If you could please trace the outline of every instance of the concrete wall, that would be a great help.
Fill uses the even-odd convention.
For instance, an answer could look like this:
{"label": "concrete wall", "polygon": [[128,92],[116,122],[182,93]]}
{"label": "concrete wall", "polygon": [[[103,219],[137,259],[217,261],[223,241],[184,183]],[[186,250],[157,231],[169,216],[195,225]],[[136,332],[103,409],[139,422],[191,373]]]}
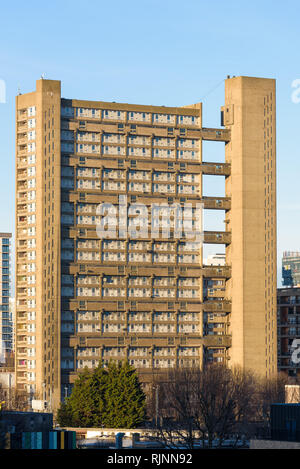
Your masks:
{"label": "concrete wall", "polygon": [[300,449],[300,442],[294,442],[266,440],[250,440],[250,449]]}

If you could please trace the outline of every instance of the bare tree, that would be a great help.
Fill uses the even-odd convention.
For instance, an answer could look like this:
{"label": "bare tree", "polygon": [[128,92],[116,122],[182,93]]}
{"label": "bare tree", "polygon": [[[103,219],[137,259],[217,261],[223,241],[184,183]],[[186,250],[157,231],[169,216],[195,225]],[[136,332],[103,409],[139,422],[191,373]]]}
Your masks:
{"label": "bare tree", "polygon": [[195,441],[194,412],[194,399],[195,379],[196,375],[193,369],[186,368],[181,370],[176,369],[169,372],[165,381],[157,384],[159,391],[159,406],[158,404],[159,413],[158,438],[163,440],[166,445],[171,447],[183,445],[188,448],[193,448]]}
{"label": "bare tree", "polygon": [[2,404],[2,410],[7,410],[24,411],[28,410],[28,394],[17,390],[14,388],[9,388],[11,389],[3,388],[0,384],[0,401]]}
{"label": "bare tree", "polygon": [[212,447],[213,442],[216,438],[220,447],[226,438],[235,433],[237,441],[246,430],[247,425],[254,411],[256,383],[254,375],[237,368],[231,370],[222,365],[208,365],[203,370],[192,368],[174,369],[169,372],[168,378],[164,383],[160,383],[160,402],[159,411],[162,421],[159,427],[159,436],[168,446],[183,446],[192,448],[201,441],[203,446]]}
{"label": "bare tree", "polygon": [[280,373],[269,378],[258,379],[257,407],[257,419],[262,422],[268,427],[270,423],[270,414],[271,404],[278,403],[285,403],[285,386],[288,381],[287,375]]}

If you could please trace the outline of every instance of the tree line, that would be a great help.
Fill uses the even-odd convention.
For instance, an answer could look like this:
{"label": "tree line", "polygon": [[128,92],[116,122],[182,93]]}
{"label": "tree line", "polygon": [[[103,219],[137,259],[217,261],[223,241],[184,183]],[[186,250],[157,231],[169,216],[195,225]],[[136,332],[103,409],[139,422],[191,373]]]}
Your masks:
{"label": "tree line", "polygon": [[216,442],[220,446],[229,438],[236,442],[268,431],[270,415],[270,403],[285,402],[285,391],[286,377],[279,375],[271,379],[260,379],[253,373],[237,367],[230,369],[220,364],[207,365],[203,369],[191,368],[170,369],[164,376],[154,376],[152,385],[146,392],[140,383],[137,372],[126,362],[110,362],[106,368],[99,366],[93,371],[85,370],[76,381],[71,396],[62,403],[57,416],[61,426],[123,428],[135,428],[146,425],[155,429],[156,439],[164,442],[166,446],[192,448],[200,443],[204,446],[211,447]]}
{"label": "tree line", "polygon": [[255,436],[267,436],[270,422],[270,404],[285,402],[285,390],[286,378],[279,375],[270,379],[263,379],[258,377],[253,373],[237,367],[230,369],[220,364],[211,364],[202,369],[196,368],[171,369],[168,373],[166,379],[162,381],[157,379],[156,385],[159,390],[158,396],[159,404],[152,402],[152,410],[155,405],[158,410],[159,416],[157,428],[157,438],[163,441],[168,446],[182,446],[192,448],[200,443],[204,447],[212,447],[214,443],[221,447],[225,440],[231,440],[232,445]]}
{"label": "tree line", "polygon": [[[192,448],[200,444],[205,447],[211,447],[217,443],[221,447],[227,438],[235,442],[268,432],[270,416],[270,403],[281,403],[285,401],[285,386],[287,380],[284,374],[268,379],[259,378],[252,372],[244,370],[238,367],[228,368],[221,364],[206,365],[203,369],[195,368],[176,368],[168,370],[164,375],[154,375],[151,385],[146,388],[142,386],[137,371],[126,362],[111,362],[105,367],[100,365],[94,370],[86,369],[80,373],[74,385],[71,395],[62,402],[55,418],[61,427],[81,427],[134,428],[145,426],[152,428],[155,438],[163,442],[167,446]],[[16,392],[11,391],[9,402],[0,387],[0,400],[5,402],[4,409],[27,410],[28,398]]]}

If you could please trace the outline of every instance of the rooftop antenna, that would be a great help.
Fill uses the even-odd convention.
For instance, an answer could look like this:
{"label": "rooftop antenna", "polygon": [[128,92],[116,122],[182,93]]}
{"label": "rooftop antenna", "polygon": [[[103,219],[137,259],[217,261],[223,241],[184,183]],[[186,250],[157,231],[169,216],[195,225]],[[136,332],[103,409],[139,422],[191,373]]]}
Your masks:
{"label": "rooftop antenna", "polygon": [[19,84],[17,90],[18,95],[21,95],[21,89]]}

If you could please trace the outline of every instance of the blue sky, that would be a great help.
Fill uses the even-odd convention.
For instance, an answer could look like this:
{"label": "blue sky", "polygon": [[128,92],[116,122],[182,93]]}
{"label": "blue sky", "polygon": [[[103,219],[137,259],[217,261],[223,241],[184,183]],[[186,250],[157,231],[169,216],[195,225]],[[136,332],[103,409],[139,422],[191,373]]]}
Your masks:
{"label": "blue sky", "polygon": [[[277,78],[278,234],[278,250],[279,262],[283,250],[300,250],[299,149],[300,105],[292,102],[292,82],[300,77],[299,58],[300,52],[299,29],[300,2],[293,0],[267,0],[244,2],[233,0],[222,1],[134,0],[123,1],[67,0],[45,2],[29,0],[2,2],[0,20],[0,79],[6,83],[6,103],[0,103],[0,157],[1,161],[0,184],[0,231],[14,230],[14,98],[19,87],[23,93],[35,90],[35,81],[45,72],[48,79],[61,79],[63,97],[174,106],[204,101],[204,126],[219,126],[219,109],[223,102],[224,87],[223,82],[227,75],[244,75]],[[204,146],[208,158],[212,159],[215,147]]]}

